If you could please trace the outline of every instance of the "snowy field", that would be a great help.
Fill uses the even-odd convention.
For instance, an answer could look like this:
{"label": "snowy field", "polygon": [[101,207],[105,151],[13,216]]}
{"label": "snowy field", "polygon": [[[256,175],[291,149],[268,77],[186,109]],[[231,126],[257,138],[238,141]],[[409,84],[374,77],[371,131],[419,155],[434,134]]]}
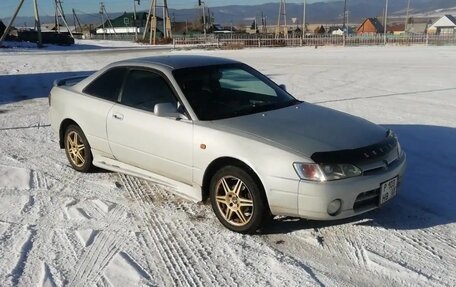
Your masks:
{"label": "snowy field", "polygon": [[[80,44],[80,49],[58,51],[54,49],[0,50],[0,286],[327,286],[456,286],[456,246],[456,49],[452,47],[395,47],[250,49],[231,51],[169,51],[163,48],[156,50],[128,47],[120,49],[86,49]],[[248,236],[231,233],[218,223],[208,204],[195,204],[181,199],[169,193],[161,186],[132,177],[100,170],[91,174],[80,174],[71,169],[63,151],[59,149],[57,139],[48,126],[46,97],[54,79],[95,71],[113,61],[136,57],[168,53],[202,54],[223,56],[244,61],[268,75],[277,82],[286,84],[290,92],[300,99],[360,116],[395,130],[408,156],[408,169],[402,191],[392,203],[379,210],[348,220],[326,223],[279,217],[260,235]]]}

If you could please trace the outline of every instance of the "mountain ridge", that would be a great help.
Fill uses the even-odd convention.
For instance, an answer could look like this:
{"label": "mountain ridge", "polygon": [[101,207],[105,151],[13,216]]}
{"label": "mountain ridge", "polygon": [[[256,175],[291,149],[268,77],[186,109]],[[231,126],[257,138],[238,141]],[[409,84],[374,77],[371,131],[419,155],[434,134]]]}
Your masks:
{"label": "mountain ridge", "polygon": [[[268,26],[277,23],[279,4],[278,2],[268,3],[257,5],[228,5],[212,7],[208,8],[216,23],[227,25],[231,23],[234,25],[244,25],[252,23],[253,19],[257,18],[260,24],[261,22],[262,13]],[[342,20],[344,1],[317,2],[307,5],[306,22],[310,24],[315,23],[327,23],[340,24]],[[357,0],[349,0],[348,11],[349,23],[358,23],[368,17],[383,17],[385,1]],[[410,16],[416,15],[422,17],[428,15],[438,16],[446,14],[446,11],[455,13],[456,9],[456,0],[413,0],[410,9]],[[170,14],[173,20],[181,22],[192,22],[197,20],[200,12],[199,8],[189,8],[187,9],[170,9]],[[389,1],[388,15],[392,18],[399,17],[404,17],[406,12],[407,0],[397,0],[393,1]],[[303,4],[287,3],[287,23],[292,24],[292,18],[297,18],[297,24],[302,22]],[[82,24],[100,24],[98,20],[100,18],[98,13],[82,14],[81,12],[78,16]],[[16,26],[22,26],[17,23],[24,23],[30,25],[34,22],[33,17],[18,17],[15,22]],[[73,17],[69,11],[71,7],[66,7],[66,12],[69,25],[73,25],[72,21]],[[50,16],[41,17],[42,23],[53,23],[54,17]],[[120,15],[124,12],[109,13],[111,19]],[[8,22],[10,18],[4,18],[2,22]]]}

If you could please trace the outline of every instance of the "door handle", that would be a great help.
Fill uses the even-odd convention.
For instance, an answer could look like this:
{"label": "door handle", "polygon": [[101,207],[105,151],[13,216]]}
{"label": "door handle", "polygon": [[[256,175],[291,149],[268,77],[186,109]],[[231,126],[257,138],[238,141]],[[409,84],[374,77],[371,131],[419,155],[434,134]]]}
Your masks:
{"label": "door handle", "polygon": [[121,120],[123,120],[124,116],[121,114],[117,113],[113,113],[113,115],[112,115],[114,119]]}

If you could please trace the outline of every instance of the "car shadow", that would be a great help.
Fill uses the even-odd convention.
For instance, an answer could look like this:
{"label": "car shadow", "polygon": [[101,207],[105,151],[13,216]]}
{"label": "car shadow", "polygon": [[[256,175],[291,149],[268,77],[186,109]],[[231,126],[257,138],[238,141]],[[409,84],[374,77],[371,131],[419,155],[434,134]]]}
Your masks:
{"label": "car shadow", "polygon": [[317,221],[286,217],[277,218],[261,231],[265,234],[285,233],[305,229],[315,229],[338,225],[349,224],[369,226],[380,226],[387,229],[409,230],[427,228],[456,222],[456,165],[456,129],[449,127],[421,125],[382,125],[395,131],[407,156],[407,168],[403,185],[396,199],[382,208],[348,219],[333,221]]}
{"label": "car shadow", "polygon": [[53,85],[54,80],[65,78],[92,74],[95,71],[78,71],[76,72],[54,72],[48,73],[26,74],[16,74],[0,75],[0,105],[31,99],[47,97]]}

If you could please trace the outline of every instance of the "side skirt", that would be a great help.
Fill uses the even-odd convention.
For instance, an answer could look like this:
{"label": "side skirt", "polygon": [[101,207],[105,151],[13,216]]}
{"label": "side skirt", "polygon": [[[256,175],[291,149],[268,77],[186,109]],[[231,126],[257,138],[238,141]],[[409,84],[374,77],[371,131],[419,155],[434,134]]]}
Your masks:
{"label": "side skirt", "polygon": [[166,186],[170,192],[172,192],[181,197],[191,201],[196,202],[202,201],[202,193],[200,187],[188,185],[160,175],[123,163],[113,159],[108,158],[101,156],[96,156],[94,153],[93,165],[104,169],[129,175],[137,177],[162,185]]}

